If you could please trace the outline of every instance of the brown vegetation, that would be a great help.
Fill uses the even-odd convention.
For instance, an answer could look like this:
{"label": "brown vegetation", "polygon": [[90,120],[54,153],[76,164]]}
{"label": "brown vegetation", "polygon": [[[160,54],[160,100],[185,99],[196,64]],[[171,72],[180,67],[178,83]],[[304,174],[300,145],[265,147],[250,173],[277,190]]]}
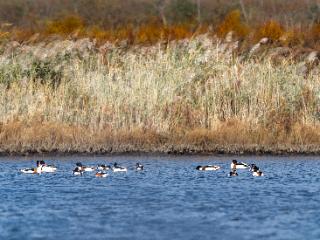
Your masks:
{"label": "brown vegetation", "polygon": [[20,44],[14,41],[1,45],[0,64],[0,153],[61,152],[86,152],[95,153],[136,151],[176,153],[191,152],[223,152],[230,153],[279,152],[318,153],[320,140],[319,106],[320,102],[319,56],[318,52],[308,49],[298,52],[293,48],[274,47],[265,40],[251,48],[250,53],[236,54],[241,47],[236,40],[225,41],[206,35],[200,35],[189,40],[183,40],[148,46],[120,46],[109,42],[101,46],[88,39],[82,39],[75,41],[57,40],[45,43]]}
{"label": "brown vegetation", "polygon": [[57,152],[92,152],[96,153],[133,151],[177,153],[191,152],[214,152],[237,153],[277,152],[320,153],[319,91],[320,35],[320,6],[317,0],[304,0],[262,1],[254,0],[226,1],[222,4],[217,1],[201,0],[201,6],[192,0],[114,0],[108,1],[90,0],[62,0],[0,1],[0,153]]}
{"label": "brown vegetation", "polygon": [[276,129],[265,127],[255,127],[248,123],[237,120],[228,120],[220,124],[214,129],[209,130],[204,128],[196,129],[175,130],[169,133],[160,133],[151,129],[139,128],[129,130],[103,129],[96,131],[87,126],[71,125],[66,124],[45,122],[34,120],[28,124],[20,121],[10,122],[0,127],[0,154],[7,154],[59,153],[93,153],[97,154],[112,153],[128,153],[132,152],[149,153],[171,153],[175,154],[210,153],[251,154],[261,154],[265,153],[278,154],[299,153],[303,154],[307,153],[320,154],[320,149],[319,145],[320,139],[320,125],[314,126],[307,126],[297,123],[293,125],[293,129],[289,132],[282,128]]}

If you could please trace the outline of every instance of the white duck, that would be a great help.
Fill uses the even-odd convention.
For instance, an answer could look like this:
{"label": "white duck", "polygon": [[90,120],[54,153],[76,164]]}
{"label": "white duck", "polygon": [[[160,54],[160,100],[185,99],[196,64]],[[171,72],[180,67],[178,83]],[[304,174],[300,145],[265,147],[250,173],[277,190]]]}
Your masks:
{"label": "white duck", "polygon": [[42,172],[42,164],[41,166],[40,161],[37,161],[37,167],[35,168],[27,168],[19,170],[23,173],[28,174],[41,174]]}
{"label": "white duck", "polygon": [[144,170],[144,166],[142,164],[138,163],[136,163],[136,169],[137,171],[141,171]]}
{"label": "white duck", "polygon": [[251,169],[252,173],[253,176],[257,177],[264,176],[263,172],[255,165],[253,164]]}
{"label": "white duck", "polygon": [[42,166],[42,172],[48,173],[52,173],[56,171],[58,169],[53,165],[48,165],[44,162],[46,161],[41,160],[43,161],[40,161],[40,165]]}
{"label": "white duck", "polygon": [[197,165],[196,170],[203,171],[215,171],[220,169],[220,167],[215,165],[207,165],[205,166],[198,166]]}
{"label": "white duck", "polygon": [[97,170],[102,171],[110,170],[112,168],[108,165],[101,164],[103,165],[98,165],[97,168]]}
{"label": "white duck", "polygon": [[84,171],[83,172],[82,168],[77,166],[73,171],[73,175],[78,176],[82,176]]}
{"label": "white duck", "polygon": [[127,168],[119,166],[117,163],[114,163],[113,168],[112,166],[112,171],[115,172],[127,172]]}
{"label": "white duck", "polygon": [[91,172],[95,170],[95,168],[93,167],[85,166],[81,165],[83,164],[79,162],[75,164],[77,165],[76,166],[81,168],[81,170],[87,172]]}
{"label": "white duck", "polygon": [[248,164],[241,162],[237,162],[237,160],[232,160],[231,166],[230,164],[231,169],[248,169],[250,166]]}

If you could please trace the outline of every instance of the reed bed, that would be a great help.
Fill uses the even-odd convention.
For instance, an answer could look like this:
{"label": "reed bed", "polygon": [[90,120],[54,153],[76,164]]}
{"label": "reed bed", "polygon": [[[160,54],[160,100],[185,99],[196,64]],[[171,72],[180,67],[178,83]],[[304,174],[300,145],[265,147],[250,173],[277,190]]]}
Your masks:
{"label": "reed bed", "polygon": [[274,55],[252,55],[252,51],[247,53],[236,54],[238,43],[221,41],[203,34],[192,39],[176,41],[164,44],[160,43],[150,46],[133,46],[106,44],[99,47],[91,40],[85,39],[76,41],[60,40],[32,45],[23,45],[13,42],[1,45],[0,66],[0,151],[4,153],[65,152],[91,152],[95,153],[116,152],[167,152],[171,153],[200,152],[249,153],[268,152],[272,153],[285,152],[320,153],[320,74],[315,63],[313,70],[301,75],[301,62],[288,58],[274,61]]}

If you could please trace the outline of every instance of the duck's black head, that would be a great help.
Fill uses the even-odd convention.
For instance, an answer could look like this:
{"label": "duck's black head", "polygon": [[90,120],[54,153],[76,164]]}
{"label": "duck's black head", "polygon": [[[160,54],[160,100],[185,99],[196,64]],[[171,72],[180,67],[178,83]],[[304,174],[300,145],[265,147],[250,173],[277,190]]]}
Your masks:
{"label": "duck's black head", "polygon": [[119,164],[115,162],[114,165],[114,167],[117,167],[118,165]]}
{"label": "duck's black head", "polygon": [[203,166],[198,166],[197,165],[196,170],[200,170],[202,167]]}
{"label": "duck's black head", "polygon": [[42,165],[46,164],[45,163],[45,161],[41,160],[40,163]]}
{"label": "duck's black head", "polygon": [[232,162],[233,164],[237,164],[237,160],[232,160]]}
{"label": "duck's black head", "polygon": [[77,161],[76,166],[81,167],[82,167],[82,163],[78,162]]}
{"label": "duck's black head", "polygon": [[255,164],[252,168],[253,171],[255,172],[259,170],[259,169]]}

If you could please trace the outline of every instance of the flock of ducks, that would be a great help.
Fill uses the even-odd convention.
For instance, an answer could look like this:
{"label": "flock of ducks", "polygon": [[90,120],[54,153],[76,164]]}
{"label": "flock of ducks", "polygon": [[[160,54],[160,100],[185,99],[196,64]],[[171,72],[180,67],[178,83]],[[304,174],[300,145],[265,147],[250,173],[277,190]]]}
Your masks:
{"label": "flock of ducks", "polygon": [[[107,172],[108,170],[112,170],[114,172],[127,172],[127,168],[125,167],[120,166],[116,163],[115,162],[112,166],[110,165],[105,165],[103,164],[96,167],[90,166],[85,166],[81,163],[79,161],[76,165],[75,169],[72,171],[74,176],[80,176],[84,174],[86,172],[91,172],[96,171],[95,176],[98,177],[106,177],[108,176]],[[36,167],[34,168],[27,168],[19,170],[23,173],[28,174],[54,173],[58,169],[53,165],[48,165],[43,161],[37,161]],[[137,171],[142,171],[144,168],[143,164],[137,163],[135,167],[136,172]]]}
{"label": "flock of ducks", "polygon": [[[230,167],[231,169],[229,176],[238,176],[237,170],[242,169],[249,169],[253,176],[257,177],[264,176],[263,172],[261,171],[257,165],[253,164],[248,164],[243,162],[239,162],[236,160],[232,160]],[[197,166],[196,169],[200,171],[215,171],[220,169],[220,167],[215,165],[208,165],[204,166]]]}
{"label": "flock of ducks", "polygon": [[19,170],[23,173],[30,174],[50,173],[52,173],[56,171],[58,169],[53,165],[48,165],[43,161],[37,161],[36,167],[34,168],[27,168]]}
{"label": "flock of ducks", "polygon": [[[108,175],[107,170],[111,170],[114,172],[127,172],[128,170],[126,167],[120,166],[116,163],[112,165],[107,165],[101,164],[96,167],[90,166],[85,166],[81,163],[79,161],[73,171],[73,175],[78,176],[82,176],[86,172],[91,172],[96,171],[95,176],[98,177],[107,177]],[[248,164],[243,162],[239,162],[236,160],[232,160],[230,167],[231,169],[229,176],[238,176],[237,170],[242,169],[249,169],[253,176],[259,177],[264,175],[257,165],[253,164]],[[37,161],[37,164],[35,168],[27,168],[19,170],[23,173],[27,174],[31,174],[52,173],[58,169],[53,165],[48,165],[43,161]],[[220,166],[212,165],[208,165],[204,166],[197,166],[195,170],[204,171],[215,171],[220,169]],[[140,171],[144,170],[144,166],[140,163],[136,163],[135,168],[136,171]]]}

